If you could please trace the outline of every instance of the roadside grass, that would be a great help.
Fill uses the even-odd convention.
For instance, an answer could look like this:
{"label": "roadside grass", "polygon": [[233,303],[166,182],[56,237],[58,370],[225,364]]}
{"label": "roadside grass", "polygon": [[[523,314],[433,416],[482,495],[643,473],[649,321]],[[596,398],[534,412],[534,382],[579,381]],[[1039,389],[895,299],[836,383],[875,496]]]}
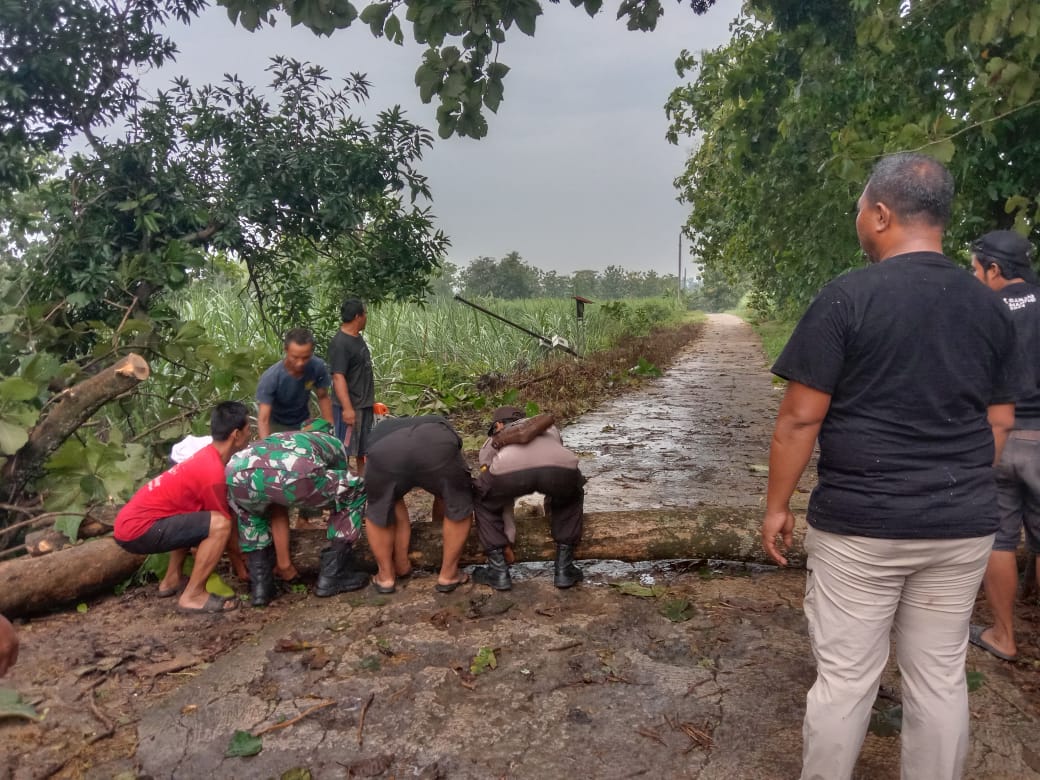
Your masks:
{"label": "roadside grass", "polygon": [[[695,326],[705,315],[688,311],[672,296],[586,305],[583,319],[578,321],[573,299],[481,300],[472,301],[542,338],[538,338],[451,298],[433,299],[424,305],[389,302],[371,306],[365,333],[372,354],[377,396],[396,415],[473,412],[504,403],[554,404],[568,415],[585,410],[588,398],[599,397],[593,386],[621,387],[671,357],[654,334],[662,329],[680,330]],[[256,366],[273,364],[281,353],[280,339],[265,326],[251,296],[239,286],[199,284],[172,298],[171,306],[187,319],[198,322],[215,345],[226,353],[245,349],[252,352]],[[239,375],[225,389],[225,397],[252,398],[256,379]],[[299,324],[313,327],[317,337],[316,354],[323,357],[336,323],[314,322]],[[578,359],[559,346],[567,346],[582,356]],[[162,376],[168,367],[160,366],[157,373]]]}

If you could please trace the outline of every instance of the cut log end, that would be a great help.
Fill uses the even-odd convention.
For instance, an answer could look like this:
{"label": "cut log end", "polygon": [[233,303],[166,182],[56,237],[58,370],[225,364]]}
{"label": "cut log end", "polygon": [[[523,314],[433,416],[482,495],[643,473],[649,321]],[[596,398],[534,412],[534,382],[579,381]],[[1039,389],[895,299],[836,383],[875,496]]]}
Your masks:
{"label": "cut log end", "polygon": [[150,375],[150,369],[149,365],[145,359],[135,353],[131,353],[113,367],[114,372],[119,375],[136,378],[139,381],[145,381]]}

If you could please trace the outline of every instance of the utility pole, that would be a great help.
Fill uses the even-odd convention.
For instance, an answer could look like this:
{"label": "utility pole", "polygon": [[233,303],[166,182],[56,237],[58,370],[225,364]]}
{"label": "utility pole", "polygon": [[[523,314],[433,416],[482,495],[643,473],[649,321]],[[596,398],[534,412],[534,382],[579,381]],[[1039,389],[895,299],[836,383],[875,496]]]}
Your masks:
{"label": "utility pole", "polygon": [[682,228],[680,227],[678,243],[678,261],[677,284],[677,302],[681,304],[682,298]]}

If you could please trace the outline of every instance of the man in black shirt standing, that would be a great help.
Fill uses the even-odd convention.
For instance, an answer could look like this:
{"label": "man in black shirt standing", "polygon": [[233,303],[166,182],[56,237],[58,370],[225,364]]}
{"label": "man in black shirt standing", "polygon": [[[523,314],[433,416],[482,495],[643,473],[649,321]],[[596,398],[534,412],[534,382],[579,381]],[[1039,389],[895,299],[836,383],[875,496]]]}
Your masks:
{"label": "man in black shirt standing", "polygon": [[1008,438],[997,469],[998,499],[1000,522],[983,581],[985,593],[995,622],[991,627],[971,626],[970,639],[973,644],[1006,661],[1015,661],[1018,655],[1013,623],[1018,574],[1016,553],[1024,525],[1029,549],[1034,554],[1040,552],[1040,359],[1040,288],[1031,265],[1032,245],[1015,231],[1000,230],[988,233],[972,244],[972,265],[975,277],[996,292],[1008,308],[1013,319],[1027,377],[1026,394],[1015,405],[1015,426]]}
{"label": "man in black shirt standing", "polygon": [[348,454],[355,456],[357,475],[363,476],[370,435],[374,422],[374,375],[371,354],[362,333],[367,323],[367,308],[359,298],[347,298],[341,306],[341,326],[331,341],[328,352],[329,369],[332,375],[333,397],[332,415],[336,428],[336,434],[345,444]]}
{"label": "man in black shirt standing", "polygon": [[789,382],[773,435],[762,540],[770,557],[786,565],[782,549],[790,544],[794,522],[788,501],[819,439],[818,483],[808,507],[806,613],[818,675],[808,695],[803,731],[803,778],[850,778],[864,737],[894,631],[903,690],[902,777],[955,779],[962,775],[969,747],[968,701],[964,670],[970,616],[998,523],[993,465],[1012,423],[1020,379],[1013,326],[1004,303],[940,253],[953,198],[953,178],[939,162],[920,154],[901,154],[880,159],[858,202],[857,235],[871,265],[845,274],[824,287],[802,318],[772,370]]}

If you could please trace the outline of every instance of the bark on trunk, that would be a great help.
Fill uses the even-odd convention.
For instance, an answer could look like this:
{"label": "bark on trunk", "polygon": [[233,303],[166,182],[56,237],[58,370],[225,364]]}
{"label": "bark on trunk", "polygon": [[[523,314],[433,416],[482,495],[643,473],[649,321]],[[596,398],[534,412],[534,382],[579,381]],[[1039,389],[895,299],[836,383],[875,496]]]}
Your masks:
{"label": "bark on trunk", "polygon": [[[626,512],[586,513],[583,539],[577,551],[581,559],[613,559],[632,561],[683,558],[766,562],[758,541],[759,509],[704,508]],[[0,613],[14,616],[50,609],[97,594],[131,576],[143,559],[121,550],[110,537],[67,548],[39,558],[26,557],[0,564]],[[555,552],[545,517],[517,517],[516,561],[552,561]],[[411,558],[417,567],[433,570],[439,568],[441,556],[441,524],[419,521],[413,524]],[[305,530],[292,532],[293,560],[303,575],[312,576],[318,572],[320,551],[327,545],[324,530]],[[472,532],[462,559],[464,565],[484,562],[484,554]],[[364,539],[356,546],[360,564],[371,569],[375,565]],[[800,533],[791,565],[800,565]]]}
{"label": "bark on trunk", "polygon": [[107,402],[130,390],[149,376],[150,370],[147,361],[139,355],[129,354],[117,363],[63,391],[53,402],[49,412],[34,427],[25,445],[5,464],[0,482],[7,503],[17,503],[22,492],[40,471],[45,460],[79,427]]}
{"label": "bark on trunk", "polygon": [[111,588],[134,573],[144,560],[144,556],[133,555],[122,550],[110,536],[74,546],[40,557],[24,557],[0,564],[0,613],[11,617],[47,611],[88,597]]}
{"label": "bark on trunk", "polygon": [[[577,550],[579,559],[614,559],[628,562],[671,559],[708,559],[768,563],[759,541],[760,509],[752,508],[699,507],[687,509],[586,513],[583,539]],[[24,557],[0,564],[0,613],[12,617],[54,609],[111,589],[134,573],[145,558],[124,552],[110,536],[73,546],[39,558]],[[555,556],[545,517],[517,517],[516,561],[550,561]],[[411,560],[417,567],[436,571],[441,561],[441,525],[434,522],[413,523]],[[313,577],[318,572],[320,551],[327,545],[324,530],[297,530],[291,535],[294,564],[304,576]],[[804,522],[795,528],[794,545],[788,556],[791,568],[804,566]],[[462,558],[463,565],[483,563],[484,555],[472,532]],[[361,565],[371,570],[375,565],[364,539],[356,546]],[[1034,558],[1020,550],[1020,566],[1031,564]]]}

